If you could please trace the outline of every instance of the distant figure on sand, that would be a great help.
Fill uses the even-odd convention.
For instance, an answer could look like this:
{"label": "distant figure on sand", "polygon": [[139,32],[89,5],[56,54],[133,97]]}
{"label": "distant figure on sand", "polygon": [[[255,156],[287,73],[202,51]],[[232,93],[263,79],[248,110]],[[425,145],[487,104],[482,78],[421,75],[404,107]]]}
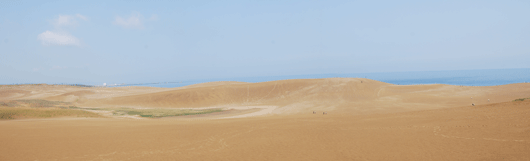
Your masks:
{"label": "distant figure on sand", "polygon": [[313,111],[313,114],[316,114],[316,111]]}
{"label": "distant figure on sand", "polygon": [[327,112],[323,112],[323,115],[327,115]]}
{"label": "distant figure on sand", "polygon": [[473,104],[472,102],[472,106],[475,106],[474,102]]}
{"label": "distant figure on sand", "polygon": [[490,102],[490,99],[488,99],[488,102]]}

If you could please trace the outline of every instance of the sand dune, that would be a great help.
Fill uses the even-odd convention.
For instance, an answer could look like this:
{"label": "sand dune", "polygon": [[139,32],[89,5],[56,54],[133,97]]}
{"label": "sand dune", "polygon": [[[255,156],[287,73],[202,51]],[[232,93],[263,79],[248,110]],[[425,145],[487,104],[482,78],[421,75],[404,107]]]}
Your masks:
{"label": "sand dune", "polygon": [[[530,84],[526,83],[481,87],[442,85],[395,85],[367,79],[351,78],[284,80],[259,83],[225,82],[208,83],[171,89],[143,87],[89,88],[62,86],[13,86],[0,88],[0,101],[27,99],[41,99],[65,101],[80,107],[196,108],[223,108],[236,110],[222,113],[161,119],[119,119],[115,118],[57,119],[39,119],[0,121],[0,144],[0,160],[530,160],[530,100],[512,101],[518,98],[530,98]],[[265,110],[251,109],[258,106]],[[323,110],[329,114],[322,115]]]}
{"label": "sand dune", "polygon": [[340,111],[352,114],[397,112],[465,106],[469,106],[473,103],[482,104],[510,101],[516,98],[527,97],[530,92],[530,84],[516,84],[500,86],[478,87],[466,87],[447,85],[427,85],[409,86],[395,85],[367,79],[345,78],[332,78],[328,79],[318,79],[286,80],[257,83],[212,84],[186,88],[170,90],[162,92],[92,100],[84,105],[89,106],[103,106],[116,107],[120,106],[133,107],[168,108],[190,108],[228,106],[266,105],[279,107],[273,113],[280,114],[306,113],[313,110]]}

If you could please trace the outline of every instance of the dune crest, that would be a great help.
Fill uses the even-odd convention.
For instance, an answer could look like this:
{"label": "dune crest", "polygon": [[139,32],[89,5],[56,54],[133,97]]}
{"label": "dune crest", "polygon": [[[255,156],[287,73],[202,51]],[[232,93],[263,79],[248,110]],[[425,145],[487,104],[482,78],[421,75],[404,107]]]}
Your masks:
{"label": "dune crest", "polygon": [[306,113],[314,111],[332,111],[336,114],[360,114],[400,112],[469,106],[473,103],[479,105],[509,101],[519,98],[530,97],[530,84],[523,83],[495,86],[459,86],[438,84],[426,85],[396,85],[363,78],[327,78],[325,79],[304,79],[282,80],[256,83],[234,82],[210,82],[175,88],[135,87],[114,87],[110,88],[80,87],[53,85],[32,85],[12,86],[0,89],[0,100],[42,99],[46,100],[70,102],[79,107],[106,108],[124,107],[131,108],[225,108],[244,106],[277,106],[271,113],[276,114],[293,114]]}
{"label": "dune crest", "polygon": [[313,110],[322,111],[337,111],[356,114],[369,113],[382,113],[433,109],[453,107],[468,106],[472,104],[484,104],[509,101],[517,98],[526,97],[530,91],[530,84],[514,84],[499,86],[492,86],[476,87],[435,84],[431,85],[396,85],[363,78],[328,78],[326,79],[299,79],[274,81],[257,83],[225,82],[220,82],[176,88],[165,91],[150,93],[90,100],[83,105],[87,106],[130,107],[164,108],[197,108],[227,106],[279,106],[272,113],[279,114],[285,114],[306,113]]}

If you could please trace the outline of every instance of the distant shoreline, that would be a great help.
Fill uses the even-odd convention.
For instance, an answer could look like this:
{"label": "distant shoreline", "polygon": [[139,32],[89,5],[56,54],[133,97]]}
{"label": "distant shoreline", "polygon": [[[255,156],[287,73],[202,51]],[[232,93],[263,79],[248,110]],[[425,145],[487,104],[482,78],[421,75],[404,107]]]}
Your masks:
{"label": "distant shoreline", "polygon": [[[135,86],[142,86],[153,87],[170,88],[179,87],[201,83],[225,81],[233,81],[254,83],[280,80],[297,79],[310,79],[333,78],[366,78],[388,83],[399,85],[435,84],[461,85],[466,86],[492,86],[509,84],[530,82],[530,68],[520,68],[518,69],[492,69],[470,70],[436,71],[402,72],[370,73],[336,74],[322,74],[300,75],[274,76],[250,77],[221,78],[211,79],[181,80],[183,81],[166,81],[142,83],[108,83],[107,85],[103,85],[103,83],[50,83],[54,85],[67,85],[85,87],[112,87]],[[17,84],[0,84],[1,85],[18,85],[39,84],[37,83],[21,83]]]}

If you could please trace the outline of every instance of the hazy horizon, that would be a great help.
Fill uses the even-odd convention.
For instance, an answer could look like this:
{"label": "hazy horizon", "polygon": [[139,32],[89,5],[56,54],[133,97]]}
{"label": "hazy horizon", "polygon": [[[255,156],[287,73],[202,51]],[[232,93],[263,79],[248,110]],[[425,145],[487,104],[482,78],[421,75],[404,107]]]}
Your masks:
{"label": "hazy horizon", "polygon": [[465,70],[500,69],[530,69],[530,22],[526,17],[530,12],[530,2],[518,1],[453,1],[435,2],[413,1],[310,1],[224,1],[178,1],[137,2],[125,1],[85,1],[81,2],[59,1],[48,2],[38,1],[15,1],[7,0],[0,3],[0,84],[27,83],[79,83],[86,82],[127,83],[279,76],[332,74]]}
{"label": "hazy horizon", "polygon": [[[530,82],[530,68],[515,68],[511,69],[488,69],[466,70],[427,71],[392,72],[355,73],[331,73],[319,74],[297,75],[258,76],[254,77],[237,77],[219,78],[197,79],[163,80],[148,82],[141,82],[134,80],[128,80],[128,82],[39,82],[13,83],[14,84],[53,84],[76,85],[101,86],[117,87],[126,86],[143,86],[156,87],[171,88],[203,83],[225,81],[232,81],[254,83],[274,81],[294,79],[310,79],[333,78],[365,78],[393,84],[402,85],[435,84],[461,85],[470,86],[491,86]],[[11,85],[9,84],[0,84],[1,85]]]}

